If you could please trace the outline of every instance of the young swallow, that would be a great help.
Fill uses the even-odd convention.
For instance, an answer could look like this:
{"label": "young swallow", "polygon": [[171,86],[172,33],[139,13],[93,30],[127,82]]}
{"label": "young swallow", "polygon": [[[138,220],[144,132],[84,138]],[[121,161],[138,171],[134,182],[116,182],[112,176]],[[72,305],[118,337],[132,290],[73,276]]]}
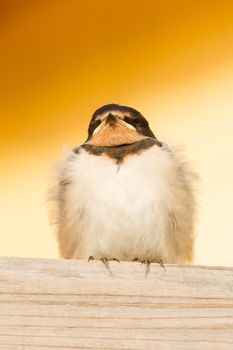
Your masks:
{"label": "young swallow", "polygon": [[114,104],[110,104],[99,108],[93,115],[88,128],[88,138],[82,145],[69,151],[58,167],[55,187],[52,194],[56,204],[57,237],[59,246],[60,256],[69,259],[87,259],[91,257],[105,261],[113,260],[126,261],[134,261],[183,264],[192,262],[194,241],[195,201],[193,183],[195,176],[178,154],[165,144],[157,139],[151,130],[147,120],[135,109]]}

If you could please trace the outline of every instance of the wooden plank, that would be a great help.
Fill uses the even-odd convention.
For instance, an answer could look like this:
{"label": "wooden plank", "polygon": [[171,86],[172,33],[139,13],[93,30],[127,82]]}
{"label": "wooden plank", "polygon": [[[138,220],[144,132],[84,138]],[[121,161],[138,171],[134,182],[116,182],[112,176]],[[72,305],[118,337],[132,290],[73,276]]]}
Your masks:
{"label": "wooden plank", "polygon": [[146,276],[146,267],[139,263],[111,262],[109,271],[102,262],[74,260],[54,260],[11,258],[0,258],[0,350],[59,350],[90,349],[112,350],[167,349],[172,350],[233,349],[233,268],[167,265],[165,272],[160,266],[152,264],[149,272]]}

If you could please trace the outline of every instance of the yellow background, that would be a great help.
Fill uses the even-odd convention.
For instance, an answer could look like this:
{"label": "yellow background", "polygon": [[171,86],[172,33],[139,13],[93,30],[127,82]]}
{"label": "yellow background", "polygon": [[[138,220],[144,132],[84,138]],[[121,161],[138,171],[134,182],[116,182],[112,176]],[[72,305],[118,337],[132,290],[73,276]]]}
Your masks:
{"label": "yellow background", "polygon": [[169,143],[186,145],[186,151],[202,179],[200,192],[198,233],[195,263],[200,264],[233,265],[233,212],[232,208],[233,188],[233,35],[233,1],[170,1],[103,0],[67,1],[52,0],[30,1],[0,0],[0,162],[0,256],[57,257],[57,250],[52,231],[48,225],[47,208],[45,199],[52,161],[59,157],[62,144],[74,146],[85,140],[89,118],[95,109],[106,103],[118,103],[134,107],[147,117],[157,137]]}

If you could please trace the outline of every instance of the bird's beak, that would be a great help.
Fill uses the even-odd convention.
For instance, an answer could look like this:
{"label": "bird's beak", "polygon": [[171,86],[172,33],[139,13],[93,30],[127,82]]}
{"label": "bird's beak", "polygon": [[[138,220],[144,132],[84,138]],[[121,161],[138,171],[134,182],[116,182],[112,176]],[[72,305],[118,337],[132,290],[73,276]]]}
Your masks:
{"label": "bird's beak", "polygon": [[136,131],[136,129],[130,124],[121,119],[117,116],[110,114],[108,116],[104,118],[104,119],[101,123],[94,131],[93,135],[97,134],[98,133],[106,126],[110,126],[113,128],[118,127],[116,126],[121,126],[127,128],[131,130]]}

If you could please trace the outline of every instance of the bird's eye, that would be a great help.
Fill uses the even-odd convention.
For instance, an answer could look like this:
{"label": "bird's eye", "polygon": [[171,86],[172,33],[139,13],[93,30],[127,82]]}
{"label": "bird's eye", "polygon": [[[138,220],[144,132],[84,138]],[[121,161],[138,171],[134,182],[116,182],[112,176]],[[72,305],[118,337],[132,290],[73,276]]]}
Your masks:
{"label": "bird's eye", "polygon": [[88,133],[89,131],[89,136],[93,134],[96,128],[100,125],[101,121],[102,120],[97,119],[99,120],[92,120],[89,126]]}
{"label": "bird's eye", "polygon": [[125,117],[124,120],[126,123],[130,124],[136,128],[136,129],[140,129],[144,127],[144,126],[143,122],[135,118]]}
{"label": "bird's eye", "polygon": [[96,120],[92,121],[91,125],[94,131],[100,124],[101,122],[101,120],[97,119],[99,120]]}
{"label": "bird's eye", "polygon": [[135,126],[134,120],[132,118],[128,117],[124,117],[124,119],[123,119],[126,123],[131,125],[134,126]]}

